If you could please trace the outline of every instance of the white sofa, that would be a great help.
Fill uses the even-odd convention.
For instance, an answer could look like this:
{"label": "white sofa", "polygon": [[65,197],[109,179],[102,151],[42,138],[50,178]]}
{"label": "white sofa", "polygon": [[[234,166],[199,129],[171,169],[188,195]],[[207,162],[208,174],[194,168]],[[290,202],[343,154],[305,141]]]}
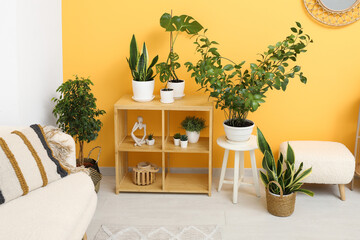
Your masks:
{"label": "white sofa", "polygon": [[[4,204],[0,205],[0,240],[81,240],[83,237],[96,209],[97,202],[97,198],[91,178],[86,173],[80,172],[79,173],[71,174],[42,188],[33,191],[26,195]],[[71,165],[76,165],[75,148],[75,144],[72,138],[68,134],[61,133],[59,139],[66,140],[66,145],[71,146],[71,153],[67,160]],[[0,135],[5,132],[10,132],[16,128],[12,127],[0,127]]]}

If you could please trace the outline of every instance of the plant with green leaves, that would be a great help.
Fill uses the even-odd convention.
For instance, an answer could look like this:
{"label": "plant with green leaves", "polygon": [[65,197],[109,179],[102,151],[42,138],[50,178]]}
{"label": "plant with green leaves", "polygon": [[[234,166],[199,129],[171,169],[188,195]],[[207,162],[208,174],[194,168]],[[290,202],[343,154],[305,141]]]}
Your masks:
{"label": "plant with green leaves", "polygon": [[131,40],[130,47],[130,57],[126,59],[128,63],[131,71],[132,76],[135,81],[150,81],[154,79],[156,75],[153,70],[152,68],[154,67],[158,60],[158,55],[154,57],[150,64],[149,63],[149,57],[147,49],[145,42],[144,41],[142,51],[140,54],[135,36],[136,35],[133,35]]}
{"label": "plant with green leaves", "polygon": [[180,139],[181,138],[181,134],[179,133],[175,133],[174,135],[174,139]]}
{"label": "plant with green leaves", "polygon": [[[212,41],[204,34],[198,36],[195,42],[197,52],[201,55],[201,59],[195,64],[189,62],[185,63],[188,70],[192,72],[191,75],[205,92],[209,92],[211,97],[215,99],[215,107],[224,110],[226,119],[225,124],[229,126],[238,127],[245,127],[249,125],[249,121],[246,121],[249,112],[254,112],[259,108],[260,104],[265,102],[265,95],[268,90],[281,90],[285,91],[291,78],[299,77],[301,82],[305,84],[307,80],[303,73],[298,65],[292,66],[289,62],[295,62],[300,54],[305,53],[307,45],[313,42],[309,35],[305,34],[300,23],[296,22],[296,27],[291,28],[292,33],[283,40],[278,42],[274,45],[269,45],[267,51],[262,53],[256,63],[250,63],[250,69],[243,70],[244,61],[237,63],[229,59],[222,56],[218,51],[216,41]],[[227,64],[222,63],[227,60]]]}
{"label": "plant with green leaves", "polygon": [[188,141],[188,136],[186,135],[181,135],[180,140],[181,141]]}
{"label": "plant with green leaves", "polygon": [[91,85],[93,85],[92,81],[88,78],[79,78],[76,74],[74,80],[70,79],[59,86],[56,91],[60,93],[59,98],[52,98],[52,101],[56,104],[53,110],[53,114],[57,119],[58,126],[65,132],[75,138],[75,139],[79,144],[79,164],[80,166],[84,164],[83,146],[86,141],[88,143],[94,140],[98,137],[98,133],[102,127],[102,123],[98,118],[106,112],[97,108],[96,103],[96,99],[91,91]]}
{"label": "plant with green leaves", "polygon": [[265,171],[266,172],[260,171],[260,177],[265,186],[268,187],[269,191],[274,194],[280,195],[280,189],[276,184],[272,183],[269,184],[269,182],[274,181],[278,183],[281,187],[284,195],[290,194],[294,192],[301,192],[311,196],[315,194],[311,191],[301,188],[304,183],[300,182],[312,172],[312,168],[307,169],[303,171],[303,164],[301,161],[299,168],[295,170],[295,154],[289,143],[287,150],[286,158],[285,159],[281,152],[277,163],[275,163],[275,159],[271,149],[262,132],[257,127],[257,139],[259,148],[264,156],[262,162],[262,166]]}
{"label": "plant with green leaves", "polygon": [[148,137],[149,142],[150,141],[154,139],[153,136],[153,134],[149,134]]}
{"label": "plant with green leaves", "polygon": [[199,132],[206,127],[205,123],[205,119],[196,117],[194,116],[187,116],[181,123],[182,128],[186,130],[186,131],[195,132]]}
{"label": "plant with green leaves", "polygon": [[[179,56],[174,50],[174,46],[180,32],[185,32],[191,36],[195,35],[203,29],[202,25],[196,21],[193,17],[186,15],[176,16],[172,16],[172,14],[164,13],[160,19],[160,26],[164,28],[166,32],[170,32],[170,51],[168,56],[166,62],[161,62],[156,66],[159,77],[161,82],[166,83],[170,80],[174,82],[180,81],[175,71],[180,68],[181,64],[178,62]],[[177,34],[173,38],[173,32]]]}

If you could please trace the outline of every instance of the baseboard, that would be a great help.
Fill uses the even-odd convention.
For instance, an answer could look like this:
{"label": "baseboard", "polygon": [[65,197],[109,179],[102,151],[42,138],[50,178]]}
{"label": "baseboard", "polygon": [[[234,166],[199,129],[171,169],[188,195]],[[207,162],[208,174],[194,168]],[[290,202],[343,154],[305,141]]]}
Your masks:
{"label": "baseboard", "polygon": [[[208,173],[208,169],[206,168],[171,168],[170,171],[174,173]],[[115,176],[115,168],[113,167],[100,167],[100,169],[101,173],[105,176]],[[228,178],[232,178],[234,173],[234,169],[232,168],[227,168],[226,173],[226,177]],[[213,168],[213,177],[218,177],[220,176],[221,168]],[[244,172],[245,177],[250,177],[252,176],[252,172],[251,168],[246,168],[245,167]]]}

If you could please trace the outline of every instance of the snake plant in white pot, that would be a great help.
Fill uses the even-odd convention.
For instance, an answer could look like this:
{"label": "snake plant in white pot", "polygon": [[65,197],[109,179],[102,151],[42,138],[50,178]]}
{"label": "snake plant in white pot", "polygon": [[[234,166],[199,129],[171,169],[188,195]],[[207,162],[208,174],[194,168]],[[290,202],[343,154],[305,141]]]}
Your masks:
{"label": "snake plant in white pot", "polygon": [[231,142],[237,142],[246,141],[250,138],[254,125],[252,121],[247,119],[248,112],[254,112],[259,108],[260,104],[265,102],[265,95],[268,90],[286,90],[289,80],[295,77],[299,77],[302,83],[307,83],[307,78],[300,71],[301,67],[297,65],[290,65],[289,62],[295,62],[299,54],[306,52],[307,45],[312,42],[310,35],[304,34],[300,23],[296,22],[296,27],[291,28],[292,33],[283,40],[273,45],[269,45],[267,51],[262,53],[256,63],[251,63],[249,69],[243,70],[244,61],[237,63],[220,55],[216,47],[217,42],[209,40],[205,33],[198,36],[195,42],[196,50],[201,56],[200,60],[194,64],[190,62],[185,63],[192,76],[202,89],[210,93],[210,97],[214,98],[215,102],[215,107],[224,111],[226,120],[223,123],[227,139]]}
{"label": "snake plant in white pot", "polygon": [[156,75],[152,69],[158,61],[158,55],[153,59],[149,65],[149,56],[145,42],[143,45],[142,52],[139,52],[136,40],[135,35],[133,35],[131,40],[130,47],[130,57],[126,59],[130,68],[133,79],[132,81],[133,95],[133,100],[141,102],[146,102],[151,101],[154,97],[153,93],[154,89],[154,78]]}
{"label": "snake plant in white pot", "polygon": [[269,144],[258,127],[257,132],[259,149],[260,149],[264,156],[262,162],[262,166],[265,171],[266,172],[260,171],[260,177],[266,188],[266,192],[267,208],[270,213],[276,216],[280,216],[282,217],[289,216],[293,213],[295,206],[296,192],[301,192],[311,196],[315,194],[308,190],[301,188],[304,183],[300,182],[312,172],[312,167],[303,171],[303,163],[301,162],[298,169],[295,169],[295,154],[289,143],[286,156],[283,156],[281,152],[277,164]]}

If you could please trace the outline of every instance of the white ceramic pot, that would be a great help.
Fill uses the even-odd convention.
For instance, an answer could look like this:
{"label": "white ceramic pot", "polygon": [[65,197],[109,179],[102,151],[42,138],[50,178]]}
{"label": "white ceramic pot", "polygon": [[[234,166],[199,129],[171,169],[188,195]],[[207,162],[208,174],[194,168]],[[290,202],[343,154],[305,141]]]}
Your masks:
{"label": "white ceramic pot", "polygon": [[141,102],[146,102],[151,101],[154,97],[153,93],[154,91],[154,85],[155,81],[154,80],[148,81],[138,81],[132,80],[133,96],[133,100]]}
{"label": "white ceramic pot", "polygon": [[180,139],[175,139],[174,137],[174,144],[175,146],[179,146],[180,144]]}
{"label": "white ceramic pot", "polygon": [[181,148],[187,148],[188,142],[189,141],[180,141]]}
{"label": "white ceramic pot", "polygon": [[234,142],[241,142],[248,141],[252,133],[253,129],[255,125],[252,121],[248,120],[245,120],[252,123],[252,125],[247,127],[235,127],[229,126],[224,123],[226,122],[225,120],[223,124],[224,128],[226,137],[229,141]]}
{"label": "white ceramic pot", "polygon": [[174,93],[173,89],[171,89],[167,88],[165,92],[165,89],[161,89],[160,92],[161,99],[159,100],[163,103],[173,103],[174,101],[173,93]]}
{"label": "white ceramic pot", "polygon": [[175,82],[169,81],[167,85],[169,89],[170,88],[174,90],[174,97],[175,99],[179,99],[183,97],[184,95],[185,81],[183,80],[178,80],[182,82]]}
{"label": "white ceramic pot", "polygon": [[146,141],[147,145],[151,145],[149,146],[154,145],[155,141],[155,139],[150,140],[146,139]]}
{"label": "white ceramic pot", "polygon": [[197,143],[199,139],[200,135],[200,132],[190,131],[186,131],[186,136],[187,134],[189,143]]}

